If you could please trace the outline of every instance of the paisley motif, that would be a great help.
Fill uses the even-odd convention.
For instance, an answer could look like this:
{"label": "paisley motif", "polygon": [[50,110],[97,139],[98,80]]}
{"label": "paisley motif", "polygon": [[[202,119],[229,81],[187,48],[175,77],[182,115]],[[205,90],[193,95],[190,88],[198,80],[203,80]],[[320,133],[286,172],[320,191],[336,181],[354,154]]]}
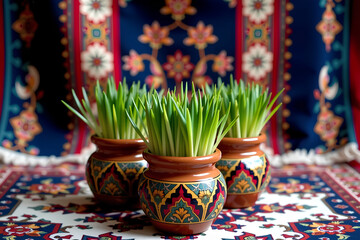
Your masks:
{"label": "paisley motif", "polygon": [[139,184],[140,203],[145,213],[154,221],[176,224],[184,224],[201,223],[214,220],[218,215],[223,207],[226,197],[226,184],[222,174],[218,175],[216,178],[197,182],[168,182],[152,179],[143,174]]}
{"label": "paisley motif", "polygon": [[269,163],[264,154],[260,156],[254,156],[249,158],[239,159],[224,159],[224,158],[217,162],[216,166],[223,174],[227,184],[228,188],[228,194],[237,194],[252,193],[256,193],[265,188],[270,179],[269,171],[270,167]]}
{"label": "paisley motif", "polygon": [[114,196],[123,196],[125,197],[135,195],[137,194],[137,188],[140,174],[143,172],[147,165],[145,161],[120,162],[116,162],[99,160],[93,157],[88,162],[87,178],[90,188],[94,193],[100,194],[104,194]]}

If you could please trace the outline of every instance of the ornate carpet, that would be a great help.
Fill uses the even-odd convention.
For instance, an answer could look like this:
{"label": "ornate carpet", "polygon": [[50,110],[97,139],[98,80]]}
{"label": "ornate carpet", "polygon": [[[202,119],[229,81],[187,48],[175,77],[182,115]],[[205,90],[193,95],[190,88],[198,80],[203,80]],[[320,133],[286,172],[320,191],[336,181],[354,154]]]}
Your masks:
{"label": "ornate carpet", "polygon": [[154,229],[142,211],[122,211],[102,207],[95,203],[84,178],[84,166],[72,164],[64,164],[54,167],[18,167],[0,166],[0,238],[10,240],[29,239],[64,239],[93,240],[97,239],[108,240],[151,239],[245,239],[249,240],[256,239],[268,240],[273,239],[360,239],[360,175],[357,170],[358,165],[354,163],[334,165],[330,167],[321,167],[300,165],[296,166],[287,166],[280,169],[273,169],[271,183],[253,208],[229,210],[225,208],[209,230],[199,235],[191,236],[168,236]]}

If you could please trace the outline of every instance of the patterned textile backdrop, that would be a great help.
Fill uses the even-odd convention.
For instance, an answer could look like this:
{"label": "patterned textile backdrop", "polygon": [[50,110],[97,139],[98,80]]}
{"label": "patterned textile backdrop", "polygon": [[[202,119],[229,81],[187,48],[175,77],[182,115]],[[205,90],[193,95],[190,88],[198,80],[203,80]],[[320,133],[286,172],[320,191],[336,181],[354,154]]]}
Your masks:
{"label": "patterned textile backdrop", "polygon": [[[328,163],[338,160],[360,159],[353,122],[353,118],[358,119],[360,102],[356,94],[360,87],[357,83],[358,43],[359,30],[356,26],[356,13],[351,20],[350,11],[359,3],[349,0],[183,0],[148,1],[134,0],[63,0],[46,1],[24,0],[0,0],[0,75],[0,130],[1,154],[6,162],[40,164],[70,160],[83,161],[91,149],[89,142],[90,130],[66,110],[59,100],[72,101],[70,90],[74,89],[79,93],[83,85],[93,100],[94,84],[98,78],[104,87],[105,80],[112,75],[119,82],[124,76],[129,81],[140,81],[149,85],[153,84],[159,89],[172,89],[184,82],[194,82],[197,87],[216,82],[219,76],[227,83],[231,74],[248,82],[255,82],[268,87],[273,93],[285,88],[282,98],[283,106],[267,127],[268,138],[267,149],[275,165],[292,161],[310,161],[318,163]],[[349,69],[349,58],[353,61]]]}

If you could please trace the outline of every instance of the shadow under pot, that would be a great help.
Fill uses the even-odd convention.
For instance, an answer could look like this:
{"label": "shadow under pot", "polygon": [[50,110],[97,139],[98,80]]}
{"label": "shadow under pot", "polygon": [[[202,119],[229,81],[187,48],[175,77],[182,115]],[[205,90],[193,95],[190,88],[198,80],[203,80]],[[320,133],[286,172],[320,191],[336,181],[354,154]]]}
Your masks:
{"label": "shadow under pot", "polygon": [[154,227],[163,232],[180,235],[184,235],[197,234],[206,231],[217,217],[222,209],[226,199],[226,185],[223,177],[219,170],[215,167],[215,163],[221,158],[221,152],[217,149],[213,154],[199,157],[171,157],[154,155],[146,151],[143,154],[145,160],[149,163],[149,167],[142,176],[139,185],[139,193],[141,206],[146,215],[149,217]]}
{"label": "shadow under pot", "polygon": [[270,180],[270,165],[264,153],[260,148],[261,143],[265,142],[266,138],[266,134],[262,134],[258,137],[244,138],[223,138],[218,146],[222,153],[222,156],[221,160],[217,162],[216,167],[223,173],[228,189],[227,199],[225,204],[225,208],[244,208],[254,206],[260,194],[268,184]]}
{"label": "shadow under pot", "polygon": [[86,165],[86,178],[91,190],[92,191],[96,201],[108,207],[119,207],[125,209],[140,209],[137,191],[139,180],[139,178],[147,166],[147,162],[143,159],[142,154],[147,145],[140,139],[109,139],[92,136],[91,140],[96,146],[96,150],[89,158]]}

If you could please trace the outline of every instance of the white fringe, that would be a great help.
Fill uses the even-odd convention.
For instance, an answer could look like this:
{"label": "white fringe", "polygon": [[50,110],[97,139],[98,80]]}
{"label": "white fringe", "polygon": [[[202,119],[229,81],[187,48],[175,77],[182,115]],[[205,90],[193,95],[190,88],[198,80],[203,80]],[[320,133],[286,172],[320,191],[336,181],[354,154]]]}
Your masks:
{"label": "white fringe", "polygon": [[[356,143],[349,143],[344,146],[334,151],[323,154],[316,154],[314,150],[299,149],[279,155],[274,155],[273,150],[263,144],[261,148],[265,153],[269,160],[271,165],[275,167],[280,167],[287,164],[300,163],[311,165],[330,165],[336,163],[354,160],[360,161],[360,152]],[[28,166],[44,166],[55,165],[66,162],[85,164],[89,157],[96,149],[94,144],[90,144],[88,147],[84,148],[80,154],[72,154],[60,157],[52,156],[35,156],[10,150],[2,147],[0,147],[0,161],[5,164],[11,165]]]}
{"label": "white fringe", "polygon": [[331,152],[326,153],[322,154],[316,154],[314,150],[298,149],[279,155],[274,155],[272,149],[264,146],[261,147],[265,153],[269,160],[271,165],[275,167],[280,167],[287,164],[300,163],[311,165],[311,164],[318,165],[330,165],[336,163],[342,162],[346,162],[354,160],[360,161],[360,151],[358,147],[357,143],[352,142],[347,144],[344,146]]}
{"label": "white fringe", "polygon": [[57,165],[66,162],[85,164],[90,156],[95,150],[95,144],[90,144],[89,146],[83,149],[80,154],[71,154],[64,156],[59,157],[53,156],[35,156],[23,153],[18,152],[1,147],[0,148],[0,159],[1,163],[9,165],[28,166],[42,166]]}

